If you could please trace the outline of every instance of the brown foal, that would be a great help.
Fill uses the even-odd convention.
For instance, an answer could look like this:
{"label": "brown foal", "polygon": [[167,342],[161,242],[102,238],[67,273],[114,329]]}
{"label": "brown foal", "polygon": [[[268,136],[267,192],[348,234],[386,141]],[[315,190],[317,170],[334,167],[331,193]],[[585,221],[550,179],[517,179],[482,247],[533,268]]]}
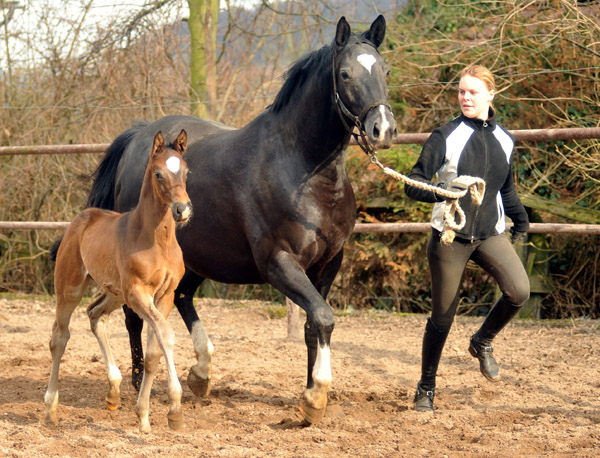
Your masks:
{"label": "brown foal", "polygon": [[184,273],[183,257],[175,235],[176,224],[185,224],[191,216],[191,203],[186,191],[187,163],[181,158],[187,144],[187,134],[183,129],[174,142],[166,147],[161,131],[155,136],[137,207],[128,213],[120,213],[94,208],[85,209],[70,224],[58,249],[54,275],[57,304],[50,345],[52,364],[50,378],[45,397],[47,423],[57,424],[58,385],[59,367],[70,335],[69,324],[72,313],[82,297],[91,278],[103,292],[87,309],[91,329],[98,341],[108,372],[109,390],[106,400],[107,409],[114,410],[119,407],[121,374],[112,355],[105,330],[106,320],[111,312],[127,303],[136,313],[150,324],[143,379],[136,407],[141,432],[149,432],[151,428],[148,416],[151,386],[158,369],[161,352],[165,357],[168,373],[168,391],[170,399],[168,423],[173,430],[182,426],[181,386],[177,376],[173,358],[174,334],[166,319],[173,305],[174,291]]}

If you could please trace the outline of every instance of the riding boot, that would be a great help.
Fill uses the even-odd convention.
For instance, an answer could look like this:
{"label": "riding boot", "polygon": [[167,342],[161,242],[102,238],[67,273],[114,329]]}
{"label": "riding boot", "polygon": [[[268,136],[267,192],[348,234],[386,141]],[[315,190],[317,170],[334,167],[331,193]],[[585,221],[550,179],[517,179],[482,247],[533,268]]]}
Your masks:
{"label": "riding boot", "polygon": [[494,338],[510,321],[520,310],[520,306],[516,306],[510,303],[502,296],[496,303],[490,311],[479,330],[470,339],[469,351],[471,355],[479,360],[481,373],[490,381],[498,381],[500,378],[498,366],[493,354],[491,343]]}
{"label": "riding boot", "polygon": [[422,353],[422,364],[421,379],[418,384],[414,400],[415,404],[415,410],[426,412],[433,412],[433,400],[435,392],[435,388],[436,376],[443,348],[448,335],[449,331],[439,331],[429,317],[426,326],[423,338]]}

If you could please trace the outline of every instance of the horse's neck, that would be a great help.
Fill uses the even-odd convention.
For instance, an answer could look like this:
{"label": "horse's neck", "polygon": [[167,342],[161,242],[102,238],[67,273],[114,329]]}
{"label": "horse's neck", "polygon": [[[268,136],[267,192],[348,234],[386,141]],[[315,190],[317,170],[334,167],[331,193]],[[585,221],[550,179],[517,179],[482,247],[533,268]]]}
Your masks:
{"label": "horse's neck", "polygon": [[136,207],[132,212],[132,216],[131,220],[133,224],[137,224],[142,237],[155,240],[159,245],[164,245],[172,243],[175,239],[175,222],[171,214],[169,206],[160,201],[154,194],[150,180],[145,179],[142,188],[139,201]]}
{"label": "horse's neck", "polygon": [[282,131],[291,133],[293,142],[305,151],[306,157],[312,157],[319,162],[326,158],[331,163],[331,156],[341,156],[350,139],[350,135],[343,124],[334,102],[333,87],[330,73],[326,72],[325,76],[318,77],[314,76],[315,80],[306,82],[307,89],[303,94],[295,96],[285,108],[285,112],[277,115],[277,122],[281,123]]}

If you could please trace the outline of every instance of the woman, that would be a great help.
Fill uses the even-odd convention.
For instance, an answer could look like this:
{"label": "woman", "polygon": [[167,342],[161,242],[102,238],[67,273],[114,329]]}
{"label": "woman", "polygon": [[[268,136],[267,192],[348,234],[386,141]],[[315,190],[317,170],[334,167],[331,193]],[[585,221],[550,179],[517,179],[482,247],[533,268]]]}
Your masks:
{"label": "woman", "polygon": [[420,201],[435,203],[431,219],[432,233],[427,250],[432,286],[432,313],[426,324],[422,350],[422,371],[415,398],[415,410],[432,412],[437,370],[444,345],[459,303],[459,286],[467,263],[470,259],[480,266],[498,282],[502,295],[492,308],[480,328],[470,339],[469,353],[479,360],[481,374],[491,381],[499,381],[499,372],[491,345],[493,339],[517,313],[529,296],[529,281],[522,263],[505,235],[505,213],[514,223],[511,233],[512,243],[525,237],[529,226],[527,214],[515,191],[511,164],[514,142],[513,137],[496,122],[492,102],[495,91],[494,76],[486,67],[475,65],[464,69],[460,76],[458,100],[462,115],[434,131],[424,145],[420,156],[409,176],[413,179],[429,183],[437,175],[437,185],[450,190],[461,188],[452,180],[463,175],[481,177],[486,183],[486,191],[481,206],[474,206],[468,194],[458,201],[466,214],[466,223],[449,245],[441,243],[440,236],[443,229],[444,199],[432,192],[405,185],[407,196]]}

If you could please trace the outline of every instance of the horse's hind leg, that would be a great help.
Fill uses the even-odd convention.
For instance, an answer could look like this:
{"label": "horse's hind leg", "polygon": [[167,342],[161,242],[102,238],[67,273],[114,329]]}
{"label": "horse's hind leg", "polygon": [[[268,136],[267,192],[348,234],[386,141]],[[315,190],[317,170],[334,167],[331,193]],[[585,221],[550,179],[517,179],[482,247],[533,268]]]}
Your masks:
{"label": "horse's hind leg", "polygon": [[[52,329],[52,334],[49,345],[52,357],[52,362],[49,381],[44,399],[46,408],[45,417],[46,423],[58,425],[57,409],[58,401],[58,384],[60,363],[65,351],[67,343],[70,337],[69,325],[72,314],[75,308],[80,301],[88,282],[84,273],[76,273],[68,276],[62,273],[60,264],[56,265],[55,285],[57,300],[55,320]],[[74,280],[75,286],[69,286],[73,283],[67,280]]]}
{"label": "horse's hind leg", "polygon": [[123,305],[123,309],[125,316],[125,324],[128,332],[131,352],[132,364],[132,371],[131,380],[132,384],[137,391],[139,391],[144,371],[144,363],[142,339],[143,320],[129,307],[127,305]]}
{"label": "horse's hind leg", "polygon": [[197,364],[191,367],[188,375],[187,382],[188,386],[195,395],[199,397],[204,397],[209,394],[212,374],[212,356],[214,349],[213,345],[202,324],[193,304],[193,298],[196,291],[203,280],[204,279],[186,268],[185,274],[180,282],[175,292],[175,298],[174,302],[187,327],[191,335],[197,360]]}
{"label": "horse's hind leg", "polygon": [[115,302],[113,297],[103,292],[93,303],[88,306],[87,312],[90,322],[91,330],[97,339],[106,366],[109,385],[109,391],[106,397],[106,405],[109,410],[116,410],[120,404],[120,386],[122,379],[121,373],[115,362],[106,334],[106,322],[110,313],[121,304]]}

